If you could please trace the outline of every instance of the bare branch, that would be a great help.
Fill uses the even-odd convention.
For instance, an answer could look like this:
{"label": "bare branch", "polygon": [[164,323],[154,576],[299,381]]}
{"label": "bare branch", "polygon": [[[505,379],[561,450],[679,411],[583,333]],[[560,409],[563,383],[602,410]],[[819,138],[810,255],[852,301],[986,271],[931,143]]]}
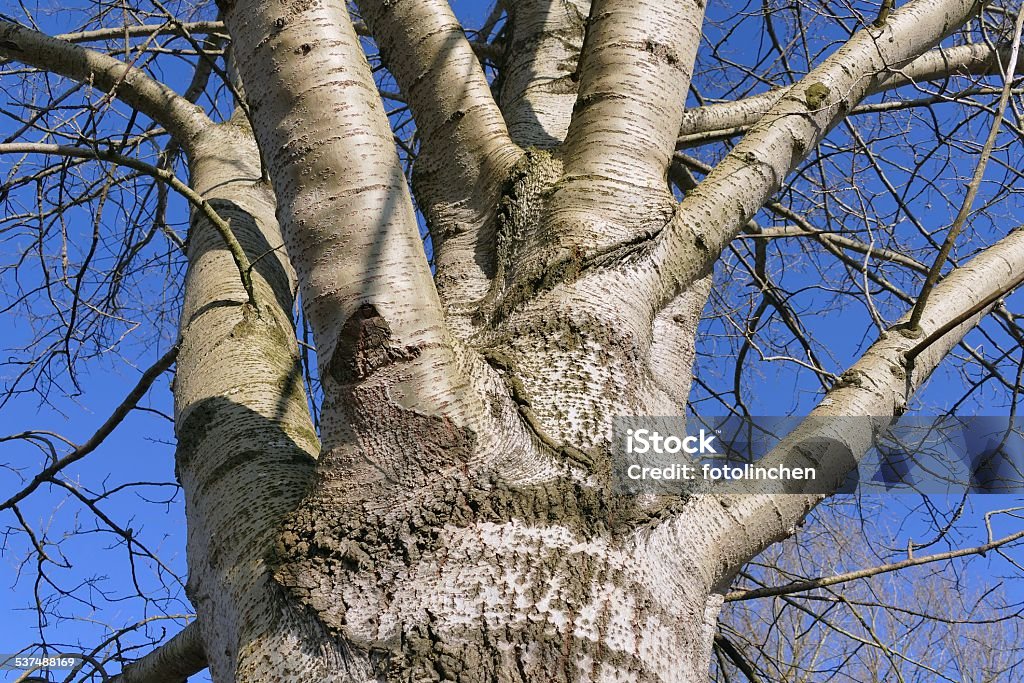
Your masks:
{"label": "bare branch", "polygon": [[233,258],[247,296],[249,304],[255,307],[256,301],[252,283],[251,266],[248,257],[235,237],[229,224],[220,216],[209,202],[176,177],[171,170],[153,166],[134,158],[121,155],[110,149],[87,149],[79,147],[38,143],[9,143],[0,145],[0,153],[28,153],[51,154],[75,158],[93,159],[110,162],[137,170],[165,183],[184,197],[213,224],[220,234]]}
{"label": "bare branch", "polygon": [[904,560],[875,566],[825,577],[793,582],[785,585],[755,589],[733,591],[725,595],[725,601],[749,600],[803,592],[882,574],[920,565],[974,555],[984,556],[987,552],[1024,538],[1024,530],[978,546],[918,557],[910,557]]}
{"label": "bare branch", "polygon": [[185,683],[189,677],[207,667],[198,621],[193,621],[169,640],[139,659],[125,666],[119,674],[111,679],[111,683]]}
{"label": "bare branch", "polygon": [[182,35],[186,32],[196,34],[227,35],[223,23],[219,21],[200,21],[196,22],[167,22],[160,24],[143,24],[111,27],[56,35],[54,38],[72,43],[95,42],[113,39],[122,39],[126,37],[146,37],[164,35]]}
{"label": "bare branch", "polygon": [[724,652],[734,664],[746,677],[750,683],[759,683],[760,678],[756,673],[751,665],[737,648],[733,644],[728,638],[719,633],[714,636],[714,644]]}
{"label": "bare branch", "polygon": [[908,323],[910,329],[917,329],[932,290],[938,280],[958,236],[972,211],[974,200],[980,188],[986,166],[995,144],[1009,100],[1019,51],[1019,39],[1024,21],[1024,6],[1019,11],[1015,25],[1008,67],[1004,77],[1004,84],[994,120],[980,154],[972,179],[968,185],[966,195],[954,220],[947,232],[943,244],[934,260],[919,294]]}
{"label": "bare branch", "polygon": [[723,249],[795,168],[839,120],[866,95],[871,77],[928,49],[970,17],[977,7],[972,0],[916,0],[893,12],[883,29],[863,29],[815,69],[768,113],[697,188],[686,196],[668,227],[662,232],[648,262],[663,284],[666,299],[707,270]]}
{"label": "bare branch", "polygon": [[[1006,291],[1005,282],[1019,280],[1024,267],[1024,227],[1017,229],[952,272],[936,286],[931,302],[921,319],[921,327],[930,344],[909,361],[906,355],[918,346],[918,336],[904,334],[906,316],[878,339],[844,375],[807,419],[761,461],[763,465],[806,466],[808,456],[801,444],[808,436],[832,438],[845,445],[857,461],[869,446],[870,433],[850,427],[843,417],[872,417],[885,423],[904,413],[910,398],[942,360],[995,304],[992,294]],[[725,486],[716,490],[719,494],[700,497],[693,512],[724,518],[723,530],[745,529],[739,538],[730,537],[721,556],[727,575],[767,546],[792,534],[800,520],[828,495],[752,490],[749,483],[740,488]],[[820,463],[819,485],[839,487],[852,463],[826,460]],[[822,427],[822,417],[835,420],[827,434]],[[721,542],[715,533],[708,541],[712,546]],[[989,302],[982,310],[975,310],[982,302]],[[964,311],[976,312],[963,320]]]}
{"label": "bare branch", "polygon": [[[966,45],[936,49],[920,56],[903,66],[888,66],[870,78],[866,96],[918,83],[947,78],[958,75],[992,75],[1001,73],[1001,64],[1007,64],[1010,47],[995,48],[983,43],[972,43]],[[682,144],[690,144],[691,136],[723,136],[728,131],[754,125],[788,94],[794,86],[777,89],[735,101],[711,104],[686,110],[679,133]]]}
{"label": "bare branch", "polygon": [[[130,37],[145,37],[165,35],[204,34],[229,37],[223,21],[197,21],[195,22],[173,22],[119,26],[56,35],[54,38],[73,43],[93,42]],[[470,41],[470,46],[480,59],[500,57],[504,50],[501,45],[478,41]],[[353,25],[358,35],[369,37],[371,33],[364,23],[356,21]]]}
{"label": "bare branch", "polygon": [[106,55],[43,34],[11,22],[0,20],[0,57],[11,59],[82,82],[87,83],[113,94],[130,106],[134,107],[162,126],[188,151],[194,138],[211,122],[201,109],[176,93],[165,85],[154,80],[141,70]]}
{"label": "bare branch", "polygon": [[0,504],[0,511],[15,505],[33,492],[42,484],[53,479],[64,468],[83,458],[96,449],[136,406],[138,402],[148,391],[154,381],[174,364],[178,353],[178,345],[175,344],[149,368],[143,373],[136,385],[114,411],[89,440],[78,446],[70,453],[56,460],[40,472],[21,490]]}

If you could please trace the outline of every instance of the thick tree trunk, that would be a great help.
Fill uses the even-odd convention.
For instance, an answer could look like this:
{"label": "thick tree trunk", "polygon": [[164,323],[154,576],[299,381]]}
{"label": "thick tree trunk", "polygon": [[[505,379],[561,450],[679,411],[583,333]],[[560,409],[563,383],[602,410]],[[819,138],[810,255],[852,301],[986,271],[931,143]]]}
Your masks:
{"label": "thick tree trunk", "polygon": [[[289,251],[296,263],[317,342],[325,391],[323,449],[314,484],[288,520],[272,560],[278,597],[309,622],[303,653],[319,653],[300,665],[305,680],[458,681],[696,681],[705,676],[720,598],[710,598],[714,572],[706,559],[648,542],[648,529],[662,511],[639,500],[612,497],[606,448],[611,415],[623,413],[675,414],[683,409],[680,386],[669,392],[655,381],[649,354],[655,330],[643,291],[624,287],[619,273],[601,268],[574,274],[557,265],[557,277],[539,279],[514,267],[547,239],[546,204],[562,171],[561,159],[533,150],[497,176],[496,191],[476,196],[473,209],[497,226],[491,282],[474,303],[457,339],[442,332],[445,308],[433,296],[387,125],[354,33],[336,30],[346,19],[342,3],[299,11],[230,8],[226,18],[236,39],[239,68],[248,85],[257,136],[267,155]],[[677,316],[674,349],[692,344],[699,300]],[[385,36],[402,17],[383,9],[367,12],[367,20]],[[273,668],[248,668],[240,655],[236,681],[266,680]],[[481,178],[491,178],[501,162],[473,155]],[[430,8],[414,1],[396,6],[411,17]],[[418,69],[395,68],[396,78],[417,77]],[[472,125],[476,110],[469,105],[458,121]],[[510,142],[479,153],[506,156]],[[459,317],[459,303],[448,298],[448,319]],[[647,191],[666,198],[663,177]],[[667,217],[657,212],[647,231],[661,228]],[[423,191],[443,203],[444,193],[429,184]],[[299,55],[282,68],[273,55]]]}
{"label": "thick tree trunk", "polygon": [[[30,63],[62,62],[61,73],[101,85],[162,123],[189,152],[192,186],[226,219],[252,266],[253,297],[244,290],[236,264],[208,215],[193,216],[175,395],[178,476],[186,493],[190,596],[200,620],[170,651],[205,652],[215,681],[459,682],[474,683],[692,682],[705,680],[722,593],[740,565],[786,534],[825,494],[784,495],[768,486],[754,494],[726,487],[689,499],[617,495],[611,481],[610,426],[615,415],[685,415],[700,314],[720,252],[825,133],[867,93],[938,69],[941,58],[919,55],[972,15],[972,0],[914,0],[855,37],[789,90],[683,113],[701,28],[704,0],[523,0],[510,8],[510,39],[498,103],[448,3],[438,0],[356,2],[416,118],[421,144],[413,184],[435,240],[436,281],[425,260],[407,184],[363,49],[341,0],[224,0],[221,4],[251,105],[253,129],[239,119],[217,126],[175,93],[115,60],[0,22],[0,48]],[[899,415],[915,388],[1016,277],[1024,260],[1024,232],[1017,231],[957,270],[935,289],[920,328],[929,346],[893,327],[829,393],[815,416]],[[752,133],[680,204],[669,191],[665,176],[680,134],[755,123]],[[308,414],[292,320],[297,286],[316,339],[324,397],[322,448]],[[957,48],[943,55],[973,69],[992,69],[991,57]],[[802,464],[808,453],[785,441],[770,458]],[[823,462],[823,471],[838,483],[850,462]],[[859,435],[838,435],[856,456],[867,446]],[[274,187],[261,180],[260,143]]]}
{"label": "thick tree trunk", "polygon": [[202,214],[194,214],[188,244],[189,265],[181,323],[182,340],[174,388],[178,442],[177,473],[185,492],[188,524],[189,596],[196,609],[207,661],[216,681],[330,680],[331,672],[346,672],[341,654],[271,578],[268,562],[284,515],[293,509],[309,484],[318,447],[305,396],[291,316],[295,289],[294,275],[281,242],[272,192],[260,179],[259,154],[244,119],[208,129],[197,138],[190,154],[191,185],[225,218],[252,263],[257,307],[249,305],[237,271],[220,235]]}
{"label": "thick tree trunk", "polygon": [[[622,3],[594,0],[584,40],[578,21],[584,2],[556,14],[554,3],[530,2],[513,12],[513,32],[537,49],[514,63],[502,90],[513,126],[510,134],[450,8],[435,0],[359,4],[416,117],[423,141],[415,185],[438,246],[437,289],[423,255],[408,189],[369,67],[343,1],[241,0],[222,4],[250,101],[255,136],[267,160],[281,226],[317,345],[324,394],[323,451],[318,461],[302,394],[280,391],[297,373],[290,327],[291,283],[287,262],[269,258],[259,300],[278,304],[258,313],[237,302],[217,304],[235,285],[204,286],[202,257],[192,264],[184,327],[190,385],[178,388],[182,481],[190,493],[192,588],[216,680],[541,682],[644,681],[691,683],[705,679],[722,592],[739,566],[727,544],[737,534],[749,559],[775,529],[745,535],[731,512],[713,501],[616,495],[611,480],[610,429],[616,415],[684,415],[697,323],[710,284],[708,272],[726,242],[839,114],[839,101],[801,110],[769,151],[772,173],[735,187],[713,177],[680,206],[666,184],[701,26],[703,4],[686,0]],[[193,183],[243,207],[235,223],[255,225],[246,247],[259,265],[257,242],[278,246],[270,201],[238,176],[258,176],[252,146],[246,163],[196,155]],[[579,64],[550,63],[563,38],[572,53],[582,41]],[[761,172],[753,157],[728,160],[732,174]],[[244,385],[224,363],[227,357],[251,362]],[[254,505],[247,526],[230,525],[242,504]],[[947,29],[934,20],[921,44],[926,47]],[[847,51],[878,49],[866,33]],[[881,62],[911,49],[900,43],[877,59]],[[966,14],[965,0],[922,0],[955,5]]]}
{"label": "thick tree trunk", "polygon": [[[279,242],[271,196],[258,182],[259,166],[245,129],[222,125],[199,145],[192,165],[193,183],[230,222],[256,268],[259,315],[250,308],[217,233],[195,219],[178,380],[179,472],[189,500],[190,595],[197,608],[214,680],[377,681],[695,681],[704,678],[720,599],[709,597],[713,570],[696,556],[680,571],[684,549],[649,543],[646,530],[657,512],[608,495],[607,475],[585,451],[601,452],[608,416],[614,412],[668,412],[681,410],[680,393],[663,391],[642,359],[654,330],[629,320],[603,321],[595,311],[638,310],[633,301],[610,301],[611,285],[598,277],[575,293],[560,288],[489,314],[501,321],[478,346],[482,353],[460,346],[457,351],[469,366],[465,391],[484,397],[499,419],[466,428],[447,416],[404,409],[389,394],[402,389],[402,376],[361,356],[351,362],[377,371],[343,389],[381,421],[370,424],[350,407],[347,421],[359,451],[335,443],[333,458],[347,457],[346,476],[373,488],[359,491],[326,468],[303,504],[316,446],[297,373],[295,344],[287,333],[293,281]],[[524,190],[509,214],[524,217],[516,229],[537,230],[536,217],[526,206],[543,193],[544,173],[521,172]],[[389,476],[382,480],[355,461],[376,454]],[[697,308],[690,302],[682,326],[691,345]],[[275,542],[283,517],[297,509],[277,553]],[[618,392],[617,408],[609,408],[609,396]]]}

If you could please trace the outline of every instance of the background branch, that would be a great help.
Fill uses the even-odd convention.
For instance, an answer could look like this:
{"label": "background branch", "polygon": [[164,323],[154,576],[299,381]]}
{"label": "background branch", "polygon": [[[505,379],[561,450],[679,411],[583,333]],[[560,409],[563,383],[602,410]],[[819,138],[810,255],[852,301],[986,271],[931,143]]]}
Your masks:
{"label": "background branch", "polygon": [[0,20],[0,56],[56,73],[101,89],[112,94],[163,126],[187,151],[196,136],[211,123],[203,111],[165,85],[154,80],[143,71],[113,58],[4,20]]}

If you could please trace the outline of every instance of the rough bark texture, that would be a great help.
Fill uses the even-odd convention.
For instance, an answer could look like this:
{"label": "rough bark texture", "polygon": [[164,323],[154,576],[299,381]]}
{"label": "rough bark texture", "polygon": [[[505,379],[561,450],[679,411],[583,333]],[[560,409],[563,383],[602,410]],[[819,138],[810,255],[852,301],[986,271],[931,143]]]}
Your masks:
{"label": "rough bark texture", "polygon": [[253,280],[259,308],[250,307],[222,238],[202,214],[195,214],[189,239],[189,264],[181,326],[182,339],[175,382],[176,430],[178,439],[177,472],[185,491],[188,522],[189,596],[196,608],[208,663],[215,680],[287,680],[286,671],[326,672],[337,653],[329,648],[314,653],[303,650],[302,643],[315,642],[316,622],[308,620],[272,582],[267,561],[284,515],[294,507],[310,481],[318,445],[307,407],[291,319],[294,279],[274,216],[274,197],[261,179],[258,152],[247,126],[230,123],[209,129],[196,144],[190,160],[192,184],[227,221],[254,265]]}
{"label": "rough bark texture", "polygon": [[[564,179],[562,160],[539,150],[529,151],[501,177],[500,193],[482,205],[497,234],[484,272],[497,274],[476,299],[448,303],[473,308],[455,334],[445,332],[443,309],[432,292],[387,123],[342,4],[283,7],[239,3],[225,17],[238,44],[238,65],[250,95],[257,137],[267,154],[282,223],[315,333],[325,388],[323,448],[315,484],[288,522],[277,549],[275,577],[330,635],[381,680],[455,680],[464,681],[691,680],[706,668],[717,601],[708,602],[708,585],[670,577],[661,549],[650,550],[639,531],[653,512],[632,501],[609,496],[607,433],[610,415],[626,412],[678,412],[682,406],[656,385],[646,359],[653,331],[639,292],[626,292],[597,273],[585,282],[575,281],[583,262],[561,263],[541,274],[516,272],[515,264],[530,254],[544,253],[551,228],[543,217],[555,184]],[[429,3],[410,2],[366,12],[387,47],[389,30],[429,28]],[[415,64],[398,63],[390,57],[397,80],[427,78]],[[657,73],[667,68],[641,45],[626,48]],[[661,155],[667,160],[678,120],[666,125]],[[458,65],[439,59],[439,78]],[[401,12],[428,12],[415,23]],[[618,386],[637,387],[613,397]],[[441,93],[416,95],[429,102]],[[272,55],[293,55],[279,64]],[[658,191],[666,194],[663,170]]]}
{"label": "rough bark texture", "polygon": [[[200,618],[162,651],[125,670],[124,681],[183,677],[205,658],[215,681],[545,683],[636,681],[692,683],[705,679],[722,596],[739,567],[796,526],[824,496],[768,486],[752,495],[728,488],[690,499],[616,495],[611,480],[611,421],[617,415],[683,415],[687,408],[698,325],[718,256],[797,165],[866,94],[919,79],[994,69],[994,51],[981,45],[925,53],[972,16],[974,0],[913,0],[854,36],[792,88],[683,112],[705,11],[703,0],[525,0],[510,4],[504,65],[493,89],[450,8],[444,0],[361,0],[358,7],[414,115],[421,142],[412,185],[434,239],[436,278],[425,260],[406,177],[361,43],[343,0],[226,0],[220,3],[252,114],[218,125],[173,91],[117,60],[0,20],[0,54],[102,87],[163,125],[189,155],[192,188],[226,220],[251,264],[255,304],[249,302],[234,261],[207,213],[193,216],[175,386],[177,473],[186,494],[190,597]],[[910,359],[920,338],[892,328],[834,385],[812,417],[898,416],[917,387],[1024,268],[1024,232],[1018,229],[940,282],[923,314],[920,331],[932,344]],[[753,126],[744,140],[679,203],[666,178],[679,135],[717,134],[735,126]],[[857,458],[867,444],[836,420],[828,432],[812,420],[769,457],[793,465],[816,459],[837,485],[852,463],[793,446],[802,436],[830,436]],[[297,289],[315,338],[324,396],[320,439],[309,417],[292,317]],[[271,182],[262,180],[261,151]]]}
{"label": "rough bark texture", "polygon": [[[179,101],[145,81],[124,92],[150,108],[169,96],[190,154],[191,185],[227,220],[254,267],[255,306],[249,304],[224,242],[204,215],[193,217],[175,394],[179,477],[185,489],[189,524],[189,592],[200,621],[179,643],[204,652],[215,681],[436,681],[534,683],[649,681],[689,683],[705,679],[722,595],[738,566],[791,529],[821,497],[765,492],[681,499],[617,496],[611,483],[610,422],[616,415],[683,415],[689,393],[698,321],[711,285],[710,268],[728,241],[847,109],[888,78],[886,68],[915,59],[971,14],[968,0],[916,0],[891,15],[886,26],[862,32],[791,91],[753,99],[732,111],[683,112],[703,17],[703,3],[690,0],[639,2],[527,0],[510,7],[508,49],[496,103],[471,46],[446,3],[435,0],[360,3],[361,12],[416,117],[423,144],[412,183],[438,248],[436,285],[424,258],[409,191],[362,46],[341,0],[241,0],[222,4],[254,126],[194,120]],[[915,342],[893,330],[881,339],[822,403],[821,414],[894,415],[976,317],[944,336],[909,367],[901,354]],[[668,190],[667,175],[678,132],[752,121],[771,108],[744,143],[679,205]],[[940,286],[922,324],[928,334],[985,294],[1024,260],[1019,230]],[[291,315],[297,287],[315,337],[324,395],[321,444],[309,420]],[[802,458],[784,444],[772,458]],[[258,148],[273,182],[263,182]]]}

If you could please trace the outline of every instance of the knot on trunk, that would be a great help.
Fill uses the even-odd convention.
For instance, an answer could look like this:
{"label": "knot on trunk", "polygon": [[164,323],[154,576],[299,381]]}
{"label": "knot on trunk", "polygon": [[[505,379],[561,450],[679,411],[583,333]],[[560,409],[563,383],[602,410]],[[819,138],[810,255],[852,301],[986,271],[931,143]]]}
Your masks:
{"label": "knot on trunk", "polygon": [[394,363],[413,359],[419,356],[420,350],[417,346],[400,346],[392,344],[392,331],[390,325],[373,304],[363,303],[348,319],[342,327],[337,344],[327,367],[329,375],[338,382],[344,384],[351,383],[365,379],[379,369]]}

